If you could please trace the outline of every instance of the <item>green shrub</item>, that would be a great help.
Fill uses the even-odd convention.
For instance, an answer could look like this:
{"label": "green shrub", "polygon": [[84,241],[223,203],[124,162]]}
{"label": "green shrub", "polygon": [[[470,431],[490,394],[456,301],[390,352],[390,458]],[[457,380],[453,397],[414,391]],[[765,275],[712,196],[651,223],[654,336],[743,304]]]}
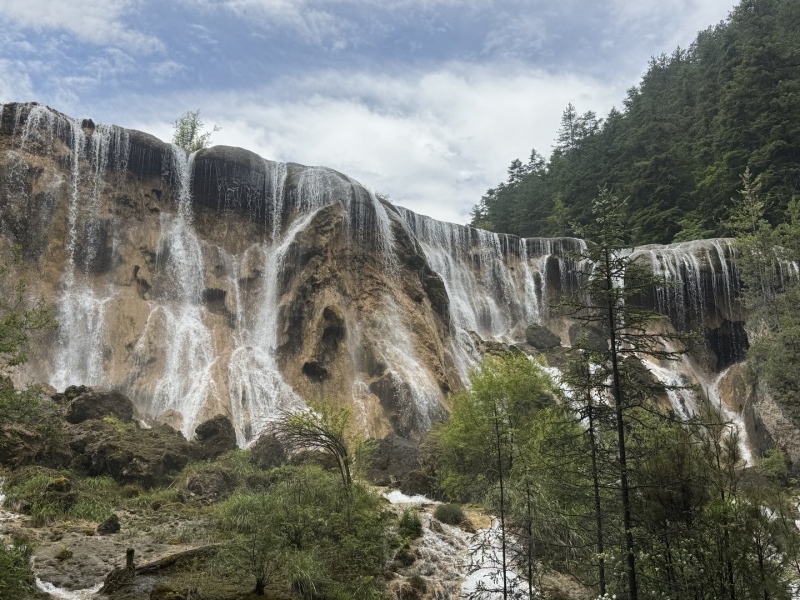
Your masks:
{"label": "green shrub", "polygon": [[55,558],[60,561],[66,560],[72,558],[73,554],[72,550],[67,546],[62,544],[59,549],[59,551],[55,554]]}
{"label": "green shrub", "polygon": [[31,514],[33,526],[45,526],[59,519],[81,519],[100,522],[108,517],[119,500],[119,487],[113,479],[107,476],[83,478],[70,473],[66,474],[37,467],[30,467],[17,472],[8,480],[6,506]]}
{"label": "green shrub", "polygon": [[395,560],[400,566],[406,567],[410,566],[416,561],[416,557],[409,544],[405,543],[397,552],[395,555]]}
{"label": "green shrub", "polygon": [[210,472],[221,472],[228,476],[235,484],[235,488],[244,491],[263,491],[270,486],[270,476],[254,463],[248,450],[237,449],[227,452],[211,463],[207,462],[198,462],[187,465],[180,474],[177,479],[180,488],[184,488],[193,477]]}
{"label": "green shrub", "polygon": [[423,594],[427,592],[427,583],[424,577],[417,574],[413,574],[408,580],[409,583],[412,588]]}
{"label": "green shrub", "polygon": [[381,498],[356,482],[346,487],[337,475],[315,466],[284,467],[270,471],[270,484],[266,492],[239,490],[215,506],[214,514],[220,529],[230,541],[223,555],[232,569],[239,568],[239,577],[246,575],[259,587],[276,587],[284,592],[292,591],[303,598],[325,596],[331,598],[372,598],[386,562],[388,549],[387,528],[389,518],[383,514]]}
{"label": "green shrub", "polygon": [[458,525],[463,522],[465,517],[463,510],[459,504],[444,504],[437,506],[433,515],[436,519],[444,523],[452,525]]}
{"label": "green shrub", "polygon": [[399,528],[400,534],[409,539],[415,539],[421,537],[423,533],[422,523],[417,511],[409,509],[405,509],[399,521]]}
{"label": "green shrub", "polygon": [[146,491],[140,490],[137,494],[125,499],[124,505],[130,508],[157,510],[164,506],[180,502],[178,490],[171,488],[154,488]]}
{"label": "green shrub", "polygon": [[16,541],[8,547],[5,543],[0,543],[0,599],[19,599],[32,598],[34,591],[34,575],[30,565],[30,561],[33,551],[31,547],[25,542]]}

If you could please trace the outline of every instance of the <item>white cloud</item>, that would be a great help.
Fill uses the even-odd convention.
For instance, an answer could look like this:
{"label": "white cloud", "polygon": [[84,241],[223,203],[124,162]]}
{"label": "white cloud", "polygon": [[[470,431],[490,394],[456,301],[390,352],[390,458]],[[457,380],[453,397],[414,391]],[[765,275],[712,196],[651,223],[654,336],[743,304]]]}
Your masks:
{"label": "white cloud", "polygon": [[[245,147],[267,158],[334,167],[376,190],[389,193],[393,201],[425,214],[449,221],[466,222],[471,208],[486,190],[506,178],[506,168],[513,158],[527,159],[532,147],[548,154],[564,107],[569,101],[604,114],[626,88],[572,75],[556,75],[520,68],[453,63],[436,70],[394,76],[366,73],[319,72],[297,79],[283,79],[269,87],[284,90],[280,97],[266,89],[255,92],[182,95],[178,106],[202,107],[204,121],[223,126],[214,136],[215,143]],[[137,125],[166,139],[172,134],[168,121],[143,121]],[[164,102],[176,112],[174,100]]]}
{"label": "white cloud", "polygon": [[735,4],[734,0],[610,0],[611,17],[623,27],[632,29],[631,34],[636,36],[643,35],[646,39],[666,47],[662,49],[667,52],[679,45],[685,48],[694,40],[698,32],[725,19]]}
{"label": "white cloud", "polygon": [[490,8],[493,4],[493,0],[181,0],[186,5],[207,10],[224,10],[251,24],[271,28],[287,28],[292,30],[307,42],[328,46],[334,49],[340,49],[352,45],[360,35],[359,26],[341,14],[341,8],[356,7],[360,12],[359,19],[363,19],[371,13],[380,12],[394,12],[416,10],[429,10],[441,6],[461,7],[465,9],[484,7]]}
{"label": "white cloud", "polygon": [[0,18],[11,20],[22,26],[40,30],[63,30],[73,34],[82,41],[119,47],[132,47],[142,51],[163,49],[163,44],[153,36],[128,28],[123,19],[138,5],[138,0],[71,0],[67,2],[60,0],[0,0]]}
{"label": "white cloud", "polygon": [[17,61],[13,61],[0,58],[0,81],[4,82],[0,90],[0,103],[6,103],[14,101],[25,101],[33,98],[33,86],[30,77],[26,72],[25,66]]}

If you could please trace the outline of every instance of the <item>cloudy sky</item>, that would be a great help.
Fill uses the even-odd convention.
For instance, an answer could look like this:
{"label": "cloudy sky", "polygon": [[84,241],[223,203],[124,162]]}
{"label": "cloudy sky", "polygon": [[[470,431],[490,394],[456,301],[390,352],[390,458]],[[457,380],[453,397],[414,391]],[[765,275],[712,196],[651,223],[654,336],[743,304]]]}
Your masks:
{"label": "cloudy sky", "polygon": [[532,148],[549,155],[563,108],[571,101],[581,113],[591,109],[602,115],[624,98],[626,89],[637,83],[651,56],[690,44],[698,31],[725,19],[735,2],[727,0],[0,0],[0,102],[36,100],[73,116],[144,130],[169,140],[172,121],[183,112],[200,108],[204,122],[222,127],[212,141],[247,148],[269,159],[332,166],[415,211],[450,221],[466,223],[471,208],[487,189],[503,179],[513,158],[526,159]]}

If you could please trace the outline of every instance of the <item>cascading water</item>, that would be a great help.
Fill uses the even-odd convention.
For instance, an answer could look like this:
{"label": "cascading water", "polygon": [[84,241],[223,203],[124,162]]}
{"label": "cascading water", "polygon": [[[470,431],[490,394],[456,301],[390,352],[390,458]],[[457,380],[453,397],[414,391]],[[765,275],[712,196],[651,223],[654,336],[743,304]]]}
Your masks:
{"label": "cascading water", "polygon": [[436,418],[441,416],[441,403],[442,395],[433,377],[419,359],[410,338],[410,328],[405,322],[393,298],[387,294],[382,301],[382,309],[374,315],[375,322],[371,325],[382,332],[375,348],[378,360],[387,365],[394,392],[393,402],[399,409],[401,422],[415,424],[415,429],[427,430]]}
{"label": "cascading water", "polygon": [[[63,139],[71,148],[69,197],[65,246],[67,266],[63,276],[56,312],[60,327],[54,361],[55,366],[49,382],[60,388],[79,383],[97,385],[103,381],[103,339],[104,307],[110,296],[110,291],[105,289],[98,293],[82,273],[90,272],[99,250],[99,224],[100,198],[105,180],[106,168],[112,154],[115,167],[125,166],[129,146],[127,130],[114,126],[99,126],[91,135],[91,155],[86,155],[87,138],[79,121],[58,115],[45,106],[38,105],[31,108],[20,136],[20,151],[33,142],[43,142],[52,149],[55,139]],[[89,163],[89,177],[83,174],[83,162]],[[82,225],[85,230],[84,240],[79,238]],[[83,189],[86,182],[90,187],[88,193]],[[79,248],[83,252],[80,261],[77,255]]]}
{"label": "cascading water", "polygon": [[734,255],[731,239],[717,240],[700,240],[675,244],[668,246],[644,246],[635,249],[633,256],[642,258],[650,267],[655,275],[664,279],[666,285],[655,290],[657,307],[659,311],[670,316],[679,328],[686,329],[699,320],[701,324],[709,308],[709,301],[719,298],[718,292],[722,289],[724,304],[714,303],[713,308],[718,314],[722,308],[729,313],[736,293],[736,277],[727,263]]}
{"label": "cascading water", "polygon": [[148,357],[149,339],[155,337],[155,344],[164,346],[165,354],[162,373],[153,391],[150,410],[155,415],[171,410],[178,411],[183,416],[182,431],[188,438],[193,435],[201,410],[210,400],[219,399],[219,392],[211,370],[218,357],[213,349],[212,335],[205,323],[202,303],[205,275],[202,247],[192,226],[193,218],[191,198],[191,171],[194,154],[188,156],[182,149],[172,145],[170,170],[173,174],[177,195],[177,215],[161,214],[161,232],[158,244],[157,263],[162,263],[166,276],[160,291],[164,300],[152,309],[144,331],[137,345],[136,354],[144,360]]}
{"label": "cascading water", "polygon": [[285,381],[279,369],[275,355],[277,343],[279,289],[279,277],[285,267],[286,255],[297,234],[305,228],[315,213],[311,211],[292,225],[282,240],[269,247],[259,249],[264,255],[262,282],[258,300],[258,310],[252,323],[244,322],[237,334],[237,346],[229,360],[229,382],[233,419],[239,445],[244,445],[249,442],[282,412],[300,408],[304,405],[303,401]]}
{"label": "cascading water", "polygon": [[[45,151],[54,157],[37,183],[38,189],[61,190],[64,201],[57,206],[58,193],[52,195],[64,249],[50,242],[51,261],[62,269],[55,304],[61,326],[55,351],[48,358],[48,380],[59,388],[75,383],[109,385],[130,393],[152,417],[174,410],[183,416],[182,430],[189,436],[200,418],[228,410],[235,423],[239,444],[247,444],[281,410],[303,405],[285,378],[277,352],[280,315],[294,300],[286,296],[293,281],[293,249],[305,229],[312,230],[331,215],[322,210],[338,203],[343,209],[342,233],[348,241],[336,249],[357,268],[368,266],[369,297],[351,306],[343,288],[332,290],[347,331],[353,401],[374,407],[376,378],[402,395],[394,403],[406,405],[421,429],[437,417],[442,395],[439,385],[454,366],[463,383],[479,356],[476,334],[485,340],[513,343],[522,341],[527,324],[546,321],[551,306],[576,288],[576,256],[585,252],[585,243],[572,239],[523,239],[437,221],[384,203],[357,182],[330,169],[264,161],[249,155],[236,163],[230,150],[201,154],[204,167],[177,149],[144,141],[122,129],[69,119],[41,105],[4,106],[3,130],[20,139],[10,154],[5,181],[16,180],[8,197],[22,208],[29,200],[26,186]],[[728,262],[734,251],[728,239],[636,249],[655,272],[678,284],[654,291],[652,300],[680,328],[702,325],[704,318],[735,321],[736,274]],[[408,298],[398,298],[394,281],[412,281],[394,250],[402,227],[444,283],[451,345],[449,355],[421,338],[437,330],[436,313],[418,320]],[[251,220],[265,219],[263,229],[240,229],[256,237],[249,243],[201,237],[209,215],[195,218],[193,203],[220,210],[218,231],[226,231],[225,210],[243,210]],[[132,221],[159,233],[157,242],[141,231],[126,231]],[[112,175],[131,186],[109,198]],[[135,309],[128,329],[115,327],[129,306]],[[359,365],[366,343],[379,364]],[[175,203],[165,209],[160,194],[171,189]],[[207,184],[195,200],[193,174]],[[124,347],[109,337],[121,329],[127,337]],[[797,272],[797,265],[785,264],[786,278]],[[688,406],[688,399],[677,399],[674,406]],[[665,381],[676,373],[661,372]]]}
{"label": "cascading water", "polygon": [[464,381],[469,369],[479,357],[470,332],[474,332],[484,339],[507,342],[513,342],[528,323],[540,322],[547,316],[548,298],[547,265],[550,260],[558,260],[561,290],[568,290],[572,284],[570,278],[575,266],[570,254],[581,254],[585,249],[585,242],[567,238],[554,240],[536,239],[526,240],[435,220],[398,207],[400,214],[420,244],[431,267],[442,278],[450,303],[450,320],[456,366]]}

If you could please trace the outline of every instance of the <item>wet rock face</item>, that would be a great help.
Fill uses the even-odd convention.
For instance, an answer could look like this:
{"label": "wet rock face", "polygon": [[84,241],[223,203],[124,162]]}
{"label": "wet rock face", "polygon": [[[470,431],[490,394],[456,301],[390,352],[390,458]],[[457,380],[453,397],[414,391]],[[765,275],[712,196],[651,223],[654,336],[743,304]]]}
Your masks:
{"label": "wet rock face", "polygon": [[370,467],[367,473],[368,480],[375,485],[397,487],[408,478],[409,473],[419,467],[418,450],[416,444],[395,434],[390,434],[378,441],[371,457]]}
{"label": "wet rock face", "polygon": [[[306,402],[333,399],[352,406],[356,425],[367,436],[416,435],[446,416],[447,394],[464,386],[468,371],[484,351],[498,351],[521,343],[553,353],[566,340],[570,322],[550,317],[550,308],[575,289],[582,241],[569,238],[527,240],[437,221],[382,201],[353,179],[330,169],[269,161],[243,149],[219,146],[188,155],[145,133],[70,118],[39,104],[6,104],[0,116],[0,248],[21,244],[24,258],[19,273],[29,281],[31,295],[44,295],[62,325],[16,378],[42,380],[61,390],[75,384],[114,389],[131,399],[137,416],[148,423],[169,422],[190,439],[199,425],[218,415],[228,415],[239,446],[251,443],[281,411],[299,409]],[[677,328],[700,324],[709,331],[709,347],[721,366],[741,355],[730,351],[742,319],[725,241],[642,249],[642,260],[686,284],[677,293],[655,290],[645,300],[668,314]],[[70,414],[74,422],[112,414],[125,422],[128,410],[89,408],[77,403]],[[533,322],[542,326],[526,337],[526,326]],[[221,447],[231,447],[229,429]]]}
{"label": "wet rock face", "polygon": [[538,350],[549,350],[561,345],[561,339],[546,327],[535,323],[528,326],[525,332],[525,337],[528,344]]}

